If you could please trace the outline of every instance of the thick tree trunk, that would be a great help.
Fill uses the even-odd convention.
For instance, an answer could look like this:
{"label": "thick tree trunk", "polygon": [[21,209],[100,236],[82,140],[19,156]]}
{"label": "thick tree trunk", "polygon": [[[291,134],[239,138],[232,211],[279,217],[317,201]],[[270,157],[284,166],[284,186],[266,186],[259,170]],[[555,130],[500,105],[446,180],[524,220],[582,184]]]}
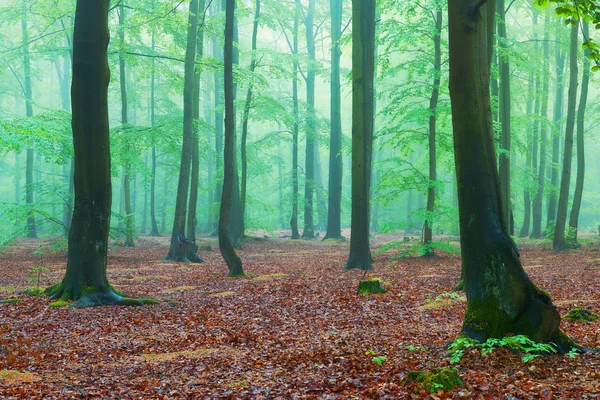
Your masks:
{"label": "thick tree trunk", "polygon": [[299,111],[298,88],[298,68],[297,56],[299,51],[298,47],[299,15],[299,2],[296,0],[295,15],[293,33],[293,53],[294,57],[292,81],[292,98],[293,118],[292,141],[292,213],[290,223],[292,235],[291,236],[292,239],[299,239],[300,235],[298,229],[298,213],[299,191],[298,165],[299,145]]}
{"label": "thick tree trunk", "polygon": [[566,242],[565,233],[568,203],[571,174],[571,167],[573,148],[573,140],[575,125],[577,96],[578,74],[578,60],[577,56],[578,46],[578,24],[571,25],[570,44],[570,73],[567,114],[561,183],[559,197],[553,244],[554,251],[560,251],[572,246],[574,244]]}
{"label": "thick tree trunk", "polygon": [[489,0],[478,8],[471,0],[449,0],[450,81],[450,87],[457,182],[458,188],[463,272],[465,289],[467,296],[467,308],[461,334],[484,342],[489,337],[499,338],[511,334],[522,334],[541,342],[554,341],[562,351],[571,346],[568,340],[559,329],[560,316],[547,294],[534,286],[522,268],[516,246],[509,236],[503,213],[502,199],[499,189],[499,174],[497,170],[489,90],[490,66],[493,43],[493,29],[495,1]]}
{"label": "thick tree trunk", "polygon": [[[26,103],[26,115],[28,118],[33,116],[33,106],[30,59],[29,48],[28,21],[28,12],[26,3],[23,3],[23,14],[21,22],[22,28],[23,55],[24,77],[24,87]],[[34,199],[34,153],[33,149],[27,149],[26,154],[26,203],[29,207],[33,207]],[[27,238],[37,238],[37,232],[34,212],[31,208],[27,214]]]}
{"label": "thick tree trunk", "polygon": [[233,192],[234,179],[235,125],[234,92],[233,73],[233,46],[234,34],[235,0],[226,0],[226,17],[225,32],[224,55],[224,86],[225,108],[225,129],[224,158],[224,176],[220,211],[219,230],[219,245],[221,253],[228,266],[229,276],[243,276],[244,272],[240,258],[237,256],[230,237],[229,230],[229,222]]}
{"label": "thick tree trunk", "polygon": [[358,269],[369,270],[373,269],[369,244],[369,204],[372,149],[374,121],[374,76],[375,64],[374,60],[375,50],[375,0],[354,0],[352,7],[352,22],[353,26],[352,37],[352,89],[353,96],[352,117],[352,205],[350,251],[349,257],[344,269]]}
{"label": "thick tree trunk", "polygon": [[511,106],[510,67],[508,55],[506,49],[506,37],[505,4],[504,0],[497,0],[497,7],[498,21],[497,28],[499,40],[499,47],[502,51],[499,58],[500,83],[499,90],[499,121],[501,125],[500,148],[503,150],[499,156],[499,166],[500,188],[503,209],[502,212],[505,226],[510,227],[510,212],[511,200],[510,177],[511,127]]}
{"label": "thick tree trunk", "polygon": [[203,260],[197,255],[195,247],[190,239],[186,237],[187,200],[190,178],[190,169],[191,163],[194,131],[193,122],[193,114],[195,87],[195,66],[198,26],[199,0],[191,0],[190,5],[188,24],[184,79],[184,120],[182,152],[174,221],[170,246],[166,259],[181,262],[202,262]]}
{"label": "thick tree trunk", "polygon": [[257,64],[256,60],[257,38],[260,10],[261,5],[260,0],[255,0],[255,11],[251,44],[252,53],[251,58],[250,69],[251,79],[248,86],[245,104],[243,112],[242,121],[241,150],[241,191],[240,195],[242,226],[242,235],[244,235],[245,227],[246,198],[247,182],[247,152],[248,120],[252,101],[254,80],[253,75]]}
{"label": "thick tree trunk", "polygon": [[306,125],[306,141],[305,164],[305,190],[304,213],[304,226],[302,238],[314,238],[313,206],[314,196],[314,169],[315,147],[316,124],[315,99],[315,82],[316,72],[314,64],[316,59],[315,50],[314,25],[314,18],[315,0],[309,0],[305,21],[308,61],[306,77],[307,108]]}
{"label": "thick tree trunk", "polygon": [[429,144],[428,148],[429,154],[429,183],[427,197],[427,214],[424,226],[423,241],[425,250],[424,255],[429,257],[435,254],[432,246],[433,236],[432,224],[436,193],[435,186],[437,178],[436,136],[437,111],[437,107],[439,95],[439,89],[441,81],[441,40],[442,18],[442,10],[438,9],[435,16],[436,32],[434,38],[434,79],[432,93],[430,99],[429,110],[430,114],[429,121]]}
{"label": "thick tree trunk", "polygon": [[[584,52],[583,73],[580,98],[577,115],[577,172],[575,190],[571,212],[569,222],[569,227],[573,232],[574,245],[578,245],[577,241],[579,216],[581,205],[584,185],[585,169],[585,142],[584,133],[585,114],[588,94],[590,67],[590,62],[589,51],[587,48]],[[589,23],[586,21],[582,21],[582,31],[585,38],[589,38]]]}
{"label": "thick tree trunk", "polygon": [[325,239],[330,239],[341,238],[341,203],[343,171],[343,161],[341,151],[342,132],[341,111],[341,96],[340,65],[341,53],[339,40],[341,36],[342,22],[343,0],[330,0],[331,30],[331,82],[330,86],[331,94],[330,105],[331,131],[330,138],[329,161],[328,204],[327,229]]}
{"label": "thick tree trunk", "polygon": [[564,95],[565,78],[564,73],[565,62],[566,56],[561,53],[559,45],[555,50],[556,56],[556,71],[557,79],[556,94],[554,106],[553,119],[554,126],[552,136],[552,163],[550,177],[551,175],[551,189],[549,194],[547,216],[547,222],[546,229],[554,228],[557,211],[559,176],[559,158],[561,137],[562,127]]}
{"label": "thick tree trunk", "polygon": [[[547,122],[542,122],[540,129],[540,152],[539,165],[537,179],[537,191],[532,206],[533,225],[532,226],[531,238],[538,239],[542,236],[542,209],[544,193],[546,166],[547,136],[548,128]],[[548,61],[549,57],[549,17],[546,16],[544,25],[545,29],[543,49],[543,60],[542,87],[539,96],[541,96],[541,118],[546,120],[548,111],[549,74],[549,65]]]}
{"label": "thick tree trunk", "polygon": [[108,231],[110,226],[111,194],[110,152],[107,92],[110,76],[107,57],[107,48],[109,40],[108,25],[109,0],[88,1],[78,0],[76,9],[73,60],[73,78],[71,92],[73,116],[72,120],[75,164],[75,203],[71,229],[69,235],[69,248],[66,274],[61,282],[46,289],[46,293],[55,298],[66,300],[76,300],[78,306],[87,306],[107,304],[122,304],[127,305],[142,304],[142,301],[124,298],[112,289],[107,279],[106,272]]}

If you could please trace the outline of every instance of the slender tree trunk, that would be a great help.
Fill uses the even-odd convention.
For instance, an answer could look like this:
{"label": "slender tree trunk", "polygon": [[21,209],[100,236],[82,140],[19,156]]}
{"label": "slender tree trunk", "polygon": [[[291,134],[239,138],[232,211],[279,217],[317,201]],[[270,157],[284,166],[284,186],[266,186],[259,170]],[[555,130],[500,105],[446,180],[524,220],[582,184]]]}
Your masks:
{"label": "slender tree trunk", "polygon": [[308,8],[305,19],[308,63],[306,77],[307,108],[306,125],[306,141],[305,164],[305,190],[304,213],[304,226],[302,238],[314,238],[313,206],[314,196],[314,166],[316,125],[315,98],[315,79],[316,73],[314,64],[315,60],[314,16],[315,0],[308,0]]}
{"label": "slender tree trunk", "polygon": [[[29,118],[33,116],[33,106],[30,59],[29,48],[28,21],[28,12],[26,3],[23,3],[23,14],[21,22],[22,27],[23,55],[24,77],[24,87],[26,103],[26,116]],[[34,201],[34,153],[33,149],[27,149],[26,154],[26,204],[32,208]],[[27,238],[37,238],[36,220],[33,209],[29,209],[27,216]]]}
{"label": "slender tree trunk", "polygon": [[558,44],[555,51],[556,55],[556,70],[557,80],[555,104],[554,105],[553,120],[554,126],[552,135],[553,139],[552,152],[551,181],[551,188],[548,201],[547,223],[546,229],[554,228],[557,211],[559,176],[559,157],[561,137],[562,128],[564,93],[565,80],[564,71],[566,57],[560,50]]}
{"label": "slender tree trunk", "polygon": [[256,68],[257,61],[256,60],[257,38],[261,4],[259,0],[255,0],[255,10],[251,46],[252,53],[250,67],[250,74],[251,76],[247,91],[246,100],[243,112],[242,121],[241,150],[241,197],[240,201],[241,205],[242,229],[242,235],[244,235],[245,229],[246,196],[247,184],[247,149],[248,123],[249,115],[252,101],[254,81],[254,72]]}
{"label": "slender tree trunk", "polygon": [[[199,183],[199,169],[200,165],[199,152],[199,135],[198,128],[194,126],[193,131],[192,145],[191,166],[191,182],[189,200],[189,208],[187,218],[187,238],[192,242],[191,246],[196,252],[197,214]],[[193,119],[198,126],[200,119],[200,88],[201,72],[199,67],[195,68],[193,88]],[[196,53],[196,61],[199,62],[203,58],[204,36],[204,28],[205,20],[203,16],[197,33],[196,44],[197,48]],[[199,0],[198,12],[204,16],[205,4],[205,0]]]}
{"label": "slender tree trunk", "polygon": [[[151,236],[155,237],[160,235],[158,228],[156,216],[156,207],[155,203],[156,199],[155,193],[156,183],[156,168],[157,164],[156,159],[156,152],[155,133],[152,134],[151,153],[151,170],[150,193],[150,205],[151,227],[150,237]],[[155,58],[151,58],[151,85],[150,104],[151,126],[154,127],[155,123],[155,81],[156,77]],[[152,51],[154,54],[155,48],[155,34],[153,29],[151,38],[152,46]]]}
{"label": "slender tree trunk", "polygon": [[[527,183],[524,189],[524,212],[523,223],[519,235],[521,238],[529,235],[531,216],[531,200],[529,184],[529,178],[532,167],[533,139],[531,138],[528,142],[525,164],[526,170]],[[534,94],[535,87],[534,82],[535,78],[533,72],[529,76],[529,81],[526,108],[526,115],[531,115],[533,110]]]}
{"label": "slender tree trunk", "polygon": [[[69,67],[70,65],[66,57],[61,58],[63,59],[62,65],[59,57],[56,57],[55,62],[56,69],[59,82],[59,89],[61,101],[61,108],[65,111],[70,112],[69,81]],[[68,173],[67,183],[68,191],[64,201],[63,210],[63,224],[65,228],[65,236],[68,236],[73,210],[73,203],[74,185],[73,181],[74,171],[74,161],[71,157],[69,161]]]}
{"label": "slender tree trunk", "polygon": [[[223,184],[221,177],[223,173],[223,162],[222,158],[223,150],[223,95],[222,88],[223,84],[221,75],[218,71],[214,71],[214,100],[215,110],[214,114],[215,118],[215,150],[216,154],[215,165],[215,169],[217,178],[215,180],[215,198],[219,200],[222,196],[222,192],[221,192]],[[213,57],[218,60],[223,60],[223,56],[217,36],[213,36],[212,41],[212,45]],[[215,227],[214,234],[218,234],[218,215],[214,214],[213,226]],[[218,8],[218,2],[215,2],[215,8]]]}
{"label": "slender tree trunk", "polygon": [[462,258],[462,266],[467,303],[467,309],[462,328],[462,335],[481,341],[491,337],[500,338],[510,334],[523,334],[536,341],[557,343],[561,351],[568,350],[572,344],[559,329],[560,317],[548,295],[535,287],[523,270],[516,246],[509,236],[506,221],[503,215],[502,197],[499,191],[499,173],[497,169],[489,90],[491,56],[493,47],[493,27],[495,12],[495,0],[489,0],[478,7],[470,0],[449,0],[450,88],[457,183],[458,187]]}
{"label": "slender tree trunk", "polygon": [[184,79],[184,121],[182,151],[178,186],[174,221],[169,251],[166,257],[167,260],[190,262],[199,262],[203,261],[197,254],[192,242],[185,235],[186,229],[187,201],[190,178],[190,169],[191,165],[194,130],[193,126],[195,85],[195,66],[198,26],[199,0],[192,0],[190,4],[188,24]]}
{"label": "slender tree trunk", "polygon": [[436,192],[435,188],[437,177],[436,138],[436,123],[437,107],[439,95],[439,89],[441,81],[441,42],[442,16],[442,10],[438,9],[435,16],[436,30],[434,38],[434,79],[432,93],[430,98],[429,113],[430,111],[429,124],[429,183],[427,197],[427,214],[424,226],[424,238],[425,256],[431,256],[435,254],[432,246],[433,238],[432,224]]}
{"label": "slender tree trunk", "polygon": [[578,46],[578,24],[571,25],[570,44],[570,73],[567,114],[562,173],[554,237],[553,244],[554,251],[560,251],[572,246],[572,244],[566,242],[565,233],[571,173],[571,167],[573,148],[573,140],[575,125],[577,96],[578,74],[578,60],[577,56]]}
{"label": "slender tree trunk", "polygon": [[343,170],[343,160],[341,152],[342,131],[341,112],[341,93],[340,70],[341,51],[339,41],[341,36],[342,22],[343,0],[330,0],[331,30],[331,81],[330,88],[331,94],[330,105],[331,131],[330,138],[328,200],[328,208],[327,231],[324,239],[330,239],[341,238],[341,205]]}
{"label": "slender tree trunk", "polygon": [[293,53],[294,57],[292,81],[293,124],[292,135],[292,213],[290,223],[292,234],[291,239],[299,239],[300,235],[298,229],[298,211],[299,189],[298,167],[299,143],[299,111],[298,88],[298,63],[297,58],[299,50],[298,47],[299,15],[299,2],[296,0],[295,15],[293,33]]}
{"label": "slender tree trunk", "polygon": [[229,276],[243,276],[244,272],[240,258],[237,256],[230,237],[229,230],[229,222],[233,192],[234,179],[235,125],[234,92],[233,73],[233,48],[234,34],[235,0],[226,0],[226,13],[224,55],[224,86],[225,108],[225,133],[224,154],[223,158],[224,162],[224,174],[219,223],[219,245],[221,253],[228,266]]}
{"label": "slender tree trunk", "polygon": [[[585,142],[584,133],[585,114],[588,94],[590,65],[589,49],[584,50],[583,73],[580,98],[577,115],[577,173],[574,197],[569,222],[569,227],[573,232],[574,236],[573,239],[575,245],[578,245],[577,239],[578,231],[578,224],[584,186],[585,170]],[[585,38],[589,38],[589,23],[586,21],[582,21],[582,31]]]}
{"label": "slender tree trunk", "polygon": [[510,226],[510,208],[511,204],[510,173],[511,133],[511,110],[510,67],[509,60],[506,49],[506,37],[507,39],[505,16],[505,4],[504,0],[497,0],[497,7],[498,21],[497,28],[499,40],[499,47],[502,51],[499,60],[500,81],[499,92],[499,119],[501,126],[501,146],[502,152],[499,157],[500,190],[502,199],[503,208],[502,213],[506,227]]}
{"label": "slender tree trunk", "polygon": [[369,244],[369,203],[374,116],[375,27],[375,0],[354,0],[352,7],[352,22],[353,26],[352,35],[352,85],[353,89],[352,124],[352,205],[350,251],[349,257],[344,269],[358,269],[369,270],[373,269]]}
{"label": "slender tree trunk", "polygon": [[325,198],[324,189],[322,181],[322,168],[319,147],[319,136],[318,131],[315,131],[315,136],[314,169],[314,186],[317,202],[318,228],[319,231],[324,230],[326,231],[327,225],[327,218],[328,214],[327,209],[327,201]]}
{"label": "slender tree trunk", "polygon": [[[147,222],[148,204],[148,191],[146,185],[143,185],[143,189],[144,193],[143,201],[142,222],[140,231],[141,235],[146,233]],[[149,152],[145,151],[144,158],[144,164],[147,169],[148,163],[148,153]]]}
{"label": "slender tree trunk", "polygon": [[106,272],[108,234],[110,224],[111,196],[110,150],[107,93],[110,77],[107,55],[107,46],[109,41],[108,22],[109,0],[86,1],[78,0],[75,19],[73,62],[73,74],[71,91],[73,115],[72,121],[75,165],[75,205],[69,239],[68,261],[65,276],[61,282],[46,289],[46,293],[52,297],[67,300],[76,300],[78,306],[87,306],[109,304],[138,305],[141,301],[126,299],[114,291],[108,282]]}
{"label": "slender tree trunk", "polygon": [[[542,122],[540,129],[540,155],[537,179],[537,191],[532,206],[533,223],[531,235],[531,238],[538,239],[542,236],[542,209],[544,193],[546,166],[547,136],[548,123]],[[541,117],[544,121],[547,117],[548,111],[549,75],[549,65],[548,61],[549,57],[549,17],[546,16],[544,25],[545,29],[543,49],[543,60],[542,85],[541,91],[539,94],[541,97]]]}

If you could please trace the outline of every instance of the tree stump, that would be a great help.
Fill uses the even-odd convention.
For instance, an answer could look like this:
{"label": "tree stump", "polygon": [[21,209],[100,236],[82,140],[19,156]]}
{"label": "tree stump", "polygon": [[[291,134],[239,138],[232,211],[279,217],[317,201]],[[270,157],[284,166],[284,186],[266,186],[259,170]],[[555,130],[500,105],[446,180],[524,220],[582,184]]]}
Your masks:
{"label": "tree stump", "polygon": [[371,294],[381,294],[388,292],[383,288],[381,283],[381,279],[377,278],[370,278],[372,279],[362,280],[359,282],[358,293],[362,295]]}

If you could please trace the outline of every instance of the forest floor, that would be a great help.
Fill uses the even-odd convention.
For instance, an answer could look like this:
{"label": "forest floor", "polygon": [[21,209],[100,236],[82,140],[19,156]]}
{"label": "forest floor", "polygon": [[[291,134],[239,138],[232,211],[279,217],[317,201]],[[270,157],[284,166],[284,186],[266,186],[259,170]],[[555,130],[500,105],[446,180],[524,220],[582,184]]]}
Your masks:
{"label": "forest floor", "polygon": [[[140,238],[137,248],[110,247],[108,275],[112,285],[136,296],[155,296],[161,304],[138,307],[109,306],[80,309],[49,307],[50,299],[19,294],[34,283],[42,257],[33,253],[41,242],[22,240],[12,244],[0,257],[0,298],[23,297],[23,302],[0,305],[0,398],[170,398],[425,398],[430,394],[414,384],[401,385],[409,371],[456,366],[464,385],[450,391],[432,393],[432,398],[600,398],[600,353],[586,353],[573,358],[553,354],[524,363],[520,355],[501,348],[483,357],[477,350],[467,351],[459,364],[451,365],[445,348],[458,334],[465,309],[464,294],[451,294],[460,274],[460,256],[447,254],[427,259],[412,257],[396,260],[390,255],[375,256],[375,270],[367,276],[381,278],[388,294],[363,296],[355,294],[363,271],[340,271],[346,260],[348,243],[267,239],[249,239],[240,253],[248,278],[229,278],[215,240],[201,239],[200,254],[207,261],[202,264],[167,263],[162,260],[167,251],[168,238]],[[521,246],[523,265],[534,282],[549,292],[562,316],[576,304],[600,313],[600,242],[590,242],[577,251],[556,254],[543,245],[526,243]],[[600,322],[587,323],[562,321],[562,330],[588,349],[600,347]],[[66,263],[64,253],[43,255],[43,263],[51,272],[40,271],[40,285],[44,287],[61,280]],[[376,247],[390,238],[377,238]]]}

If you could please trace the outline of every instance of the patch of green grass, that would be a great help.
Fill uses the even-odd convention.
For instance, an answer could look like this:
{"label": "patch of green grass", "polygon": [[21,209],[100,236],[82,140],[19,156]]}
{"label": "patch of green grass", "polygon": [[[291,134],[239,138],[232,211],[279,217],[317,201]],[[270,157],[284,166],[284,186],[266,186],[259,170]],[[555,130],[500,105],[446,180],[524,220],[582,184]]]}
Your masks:
{"label": "patch of green grass", "polygon": [[44,289],[39,287],[30,287],[25,290],[25,293],[30,296],[37,296],[35,297],[43,296],[44,294]]}
{"label": "patch of green grass", "polygon": [[71,305],[71,303],[67,301],[62,300],[59,300],[49,303],[49,307],[56,308],[67,307]]}

